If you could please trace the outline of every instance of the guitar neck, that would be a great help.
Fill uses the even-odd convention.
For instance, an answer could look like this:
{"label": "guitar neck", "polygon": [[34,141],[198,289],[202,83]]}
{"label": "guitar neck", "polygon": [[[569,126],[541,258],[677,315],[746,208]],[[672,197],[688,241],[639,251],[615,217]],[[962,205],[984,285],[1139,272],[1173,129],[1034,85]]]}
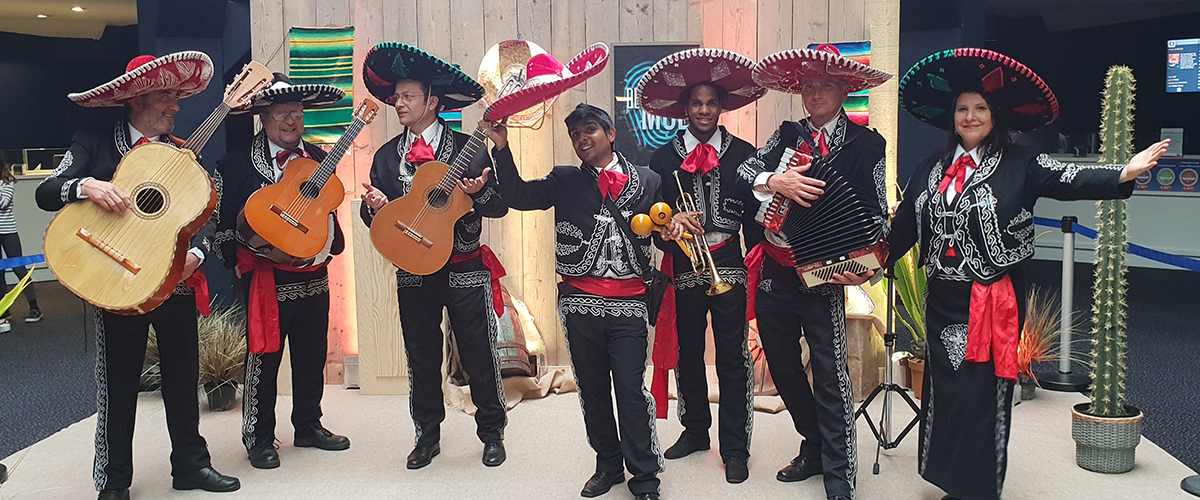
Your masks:
{"label": "guitar neck", "polygon": [[223,121],[231,109],[226,103],[222,102],[202,124],[189,138],[183,146],[184,149],[187,149],[197,154],[201,151]]}
{"label": "guitar neck", "polygon": [[[487,137],[485,129],[478,126],[467,142],[459,153],[445,176],[437,186],[437,189],[448,193],[455,188],[458,181],[462,179],[465,174],[468,167],[480,148],[485,145]],[[487,117],[491,110],[490,106],[485,112],[483,116]]]}
{"label": "guitar neck", "polygon": [[353,141],[366,124],[363,120],[356,118],[351,123],[344,134],[335,144],[321,164],[308,181],[316,190],[319,190],[334,173],[338,164],[351,145]]}

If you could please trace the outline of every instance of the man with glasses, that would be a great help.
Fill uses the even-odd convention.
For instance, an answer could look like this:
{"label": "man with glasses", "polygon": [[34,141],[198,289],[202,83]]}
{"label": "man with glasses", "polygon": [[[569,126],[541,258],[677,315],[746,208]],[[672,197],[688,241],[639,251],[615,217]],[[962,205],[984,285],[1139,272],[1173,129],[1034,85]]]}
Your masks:
{"label": "man with glasses", "polygon": [[[344,249],[344,237],[334,214],[329,216],[330,235],[323,250],[306,267],[293,267],[275,263],[251,251],[237,232],[238,217],[250,196],[259,189],[279,181],[288,165],[301,157],[321,162],[327,155],[322,149],[303,140],[305,108],[327,106],[342,100],[345,95],[340,89],[327,85],[292,85],[285,75],[276,72],[273,86],[257,95],[251,111],[258,113],[263,129],[250,143],[231,151],[219,161],[213,177],[219,194],[218,211],[214,216],[217,228],[218,255],[226,267],[234,269],[238,279],[239,297],[249,313],[248,322],[260,324],[250,332],[267,332],[261,342],[251,340],[247,355],[243,396],[243,440],[252,466],[261,469],[279,468],[280,460],[275,444],[275,412],[278,372],[283,355],[282,348],[285,338],[290,346],[293,390],[292,422],[294,429],[294,446],[335,451],[349,449],[349,440],[326,429],[320,424],[327,345],[329,304],[329,281],[325,264]],[[277,303],[277,316],[257,313],[271,307],[265,301]]]}

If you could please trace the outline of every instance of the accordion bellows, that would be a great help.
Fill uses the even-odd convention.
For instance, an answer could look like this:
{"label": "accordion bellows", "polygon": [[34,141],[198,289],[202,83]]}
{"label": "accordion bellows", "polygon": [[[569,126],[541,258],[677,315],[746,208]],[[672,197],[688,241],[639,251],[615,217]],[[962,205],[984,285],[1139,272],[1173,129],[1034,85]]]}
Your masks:
{"label": "accordion bellows", "polygon": [[[885,227],[878,222],[878,208],[858,193],[851,183],[832,169],[831,162],[818,159],[804,175],[825,181],[824,193],[807,208],[796,205],[793,201],[778,193],[760,206],[756,220],[785,239],[802,282],[809,287],[829,282],[834,274],[850,272],[857,274],[881,268],[887,257],[887,245],[884,237]],[[787,147],[775,172],[780,173],[811,163],[811,156]]]}

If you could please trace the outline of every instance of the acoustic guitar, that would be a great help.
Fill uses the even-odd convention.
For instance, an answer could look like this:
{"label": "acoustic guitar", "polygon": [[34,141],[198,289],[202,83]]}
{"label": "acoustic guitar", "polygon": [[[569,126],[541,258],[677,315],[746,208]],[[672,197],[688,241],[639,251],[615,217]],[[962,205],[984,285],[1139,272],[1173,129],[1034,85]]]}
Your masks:
{"label": "acoustic guitar", "polygon": [[345,194],[343,184],[334,173],[338,164],[364,126],[372,121],[378,113],[379,105],[367,98],[357,108],[352,122],[321,163],[307,158],[294,158],[288,162],[282,177],[277,183],[263,187],[250,196],[238,217],[237,228],[244,242],[256,253],[276,262],[293,267],[302,267],[313,264],[312,260],[326,245],[329,235],[329,216],[343,201]]}
{"label": "acoustic guitar", "polygon": [[187,249],[192,238],[209,220],[217,204],[217,195],[212,180],[197,161],[197,156],[231,109],[248,106],[256,95],[273,81],[272,73],[259,63],[251,61],[226,90],[222,102],[181,147],[155,142],[137,146],[122,158],[110,182],[133,200],[133,206],[122,214],[105,211],[97,203],[80,202],[68,204],[56,214],[46,230],[44,242],[45,256],[50,269],[64,286],[85,300],[117,314],[144,314],[161,305],[181,281]]}

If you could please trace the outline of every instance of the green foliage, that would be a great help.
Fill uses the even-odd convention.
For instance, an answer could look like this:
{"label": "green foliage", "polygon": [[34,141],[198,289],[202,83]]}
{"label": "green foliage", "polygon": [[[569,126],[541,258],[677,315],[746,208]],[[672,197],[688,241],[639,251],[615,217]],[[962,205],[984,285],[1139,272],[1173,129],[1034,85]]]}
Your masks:
{"label": "green foliage", "polygon": [[917,266],[919,255],[919,247],[915,246],[906,255],[895,263],[894,270],[896,276],[895,283],[896,290],[907,313],[908,318],[903,314],[895,314],[912,334],[914,355],[921,358],[925,358],[924,347],[926,338],[925,321],[925,303],[927,279],[924,271]]}
{"label": "green foliage", "polygon": [[[1095,244],[1095,280],[1093,288],[1093,334],[1091,406],[1088,413],[1100,416],[1116,416],[1124,414],[1127,366],[1126,362],[1127,340],[1126,264],[1128,231],[1126,201],[1122,200],[1098,201],[1098,234]],[[1113,66],[1107,74],[1102,110],[1101,131],[1101,163],[1114,164],[1127,164],[1133,155],[1133,106],[1135,82],[1129,67]]]}

